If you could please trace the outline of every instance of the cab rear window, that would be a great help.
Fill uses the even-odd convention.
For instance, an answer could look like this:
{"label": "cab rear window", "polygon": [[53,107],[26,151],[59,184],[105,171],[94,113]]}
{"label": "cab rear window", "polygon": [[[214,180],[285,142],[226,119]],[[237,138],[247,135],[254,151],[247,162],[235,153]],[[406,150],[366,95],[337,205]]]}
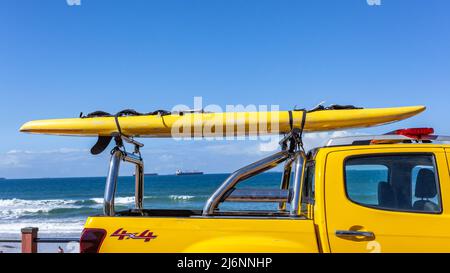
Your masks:
{"label": "cab rear window", "polygon": [[374,155],[360,156],[347,159],[345,163],[345,185],[348,198],[352,201],[361,205],[387,210],[400,211],[407,211],[423,213],[440,213],[442,209],[440,198],[439,186],[435,164],[434,156],[429,154],[417,154],[399,155]]}

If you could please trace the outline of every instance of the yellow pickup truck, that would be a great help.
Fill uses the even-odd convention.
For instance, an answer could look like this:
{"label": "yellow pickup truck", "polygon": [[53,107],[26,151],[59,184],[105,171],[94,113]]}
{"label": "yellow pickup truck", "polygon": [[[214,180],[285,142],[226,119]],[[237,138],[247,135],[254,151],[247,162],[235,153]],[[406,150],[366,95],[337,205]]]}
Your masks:
{"label": "yellow pickup truck", "polygon": [[[210,197],[201,211],[181,210],[155,210],[143,208],[143,162],[137,154],[140,144],[131,139],[125,139],[136,146],[136,153],[130,154],[118,148],[113,151],[105,192],[104,215],[88,218],[81,239],[81,252],[150,253],[236,253],[267,253],[280,252],[284,253],[389,252],[450,252],[450,180],[449,176],[450,146],[443,143],[450,141],[450,137],[432,135],[434,130],[427,128],[399,130],[385,135],[347,137],[331,139],[326,146],[305,153],[302,148],[301,139],[296,132],[289,133],[281,143],[281,151],[241,169],[232,174]],[[136,208],[125,211],[114,211],[114,201],[119,165],[124,161],[136,164]],[[252,177],[280,165],[284,168],[279,189],[240,189],[240,185]],[[275,210],[227,211],[220,208],[224,202],[273,202]]]}

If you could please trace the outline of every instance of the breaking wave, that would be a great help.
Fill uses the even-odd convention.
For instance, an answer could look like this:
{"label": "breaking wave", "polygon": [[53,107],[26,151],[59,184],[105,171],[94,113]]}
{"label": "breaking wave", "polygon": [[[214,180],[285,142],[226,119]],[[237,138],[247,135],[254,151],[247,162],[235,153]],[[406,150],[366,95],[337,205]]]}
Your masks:
{"label": "breaking wave", "polygon": [[[40,217],[69,217],[84,216],[99,213],[102,211],[103,198],[89,198],[91,199],[77,200],[51,199],[45,200],[4,199],[0,199],[0,221],[27,218],[25,219]],[[189,195],[170,195],[168,196],[145,196],[145,201],[156,202],[162,204],[176,202],[186,202],[191,201],[197,197]],[[115,200],[116,207],[119,209],[133,206],[135,201],[135,197],[116,197]]]}
{"label": "breaking wave", "polygon": [[195,198],[195,196],[183,195],[171,195],[168,197],[172,200],[180,200],[185,201],[190,200]]}

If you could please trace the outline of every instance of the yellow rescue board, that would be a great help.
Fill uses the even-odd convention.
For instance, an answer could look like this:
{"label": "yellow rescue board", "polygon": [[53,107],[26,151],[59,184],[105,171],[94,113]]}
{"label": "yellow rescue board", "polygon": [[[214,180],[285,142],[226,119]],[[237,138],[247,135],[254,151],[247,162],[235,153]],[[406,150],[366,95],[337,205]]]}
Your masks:
{"label": "yellow rescue board", "polygon": [[[174,114],[162,116],[156,115],[134,116],[119,117],[118,121],[124,135],[136,137],[178,137],[201,136],[205,137],[226,136],[260,135],[265,134],[282,134],[291,131],[292,127],[301,129],[303,117],[303,111],[275,111],[271,112],[238,112],[216,113],[198,113]],[[362,109],[330,110],[315,111],[307,113],[304,128],[305,132],[323,131],[376,126],[403,120],[423,112],[426,108],[422,106],[412,106],[408,107]],[[119,132],[114,117],[96,117],[90,118],[53,119],[32,121],[25,124],[20,128],[21,132],[40,134],[75,136],[110,136]]]}

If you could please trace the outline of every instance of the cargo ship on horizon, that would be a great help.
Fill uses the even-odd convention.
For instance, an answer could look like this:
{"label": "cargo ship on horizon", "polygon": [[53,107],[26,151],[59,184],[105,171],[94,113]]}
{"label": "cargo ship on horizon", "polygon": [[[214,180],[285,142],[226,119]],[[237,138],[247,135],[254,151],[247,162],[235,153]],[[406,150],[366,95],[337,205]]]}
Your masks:
{"label": "cargo ship on horizon", "polygon": [[204,173],[205,172],[195,171],[187,171],[177,170],[176,173],[177,176],[195,175],[203,175]]}
{"label": "cargo ship on horizon", "polygon": [[[145,173],[144,176],[157,176],[160,174],[156,173]],[[137,174],[133,173],[133,177],[134,176]]]}

